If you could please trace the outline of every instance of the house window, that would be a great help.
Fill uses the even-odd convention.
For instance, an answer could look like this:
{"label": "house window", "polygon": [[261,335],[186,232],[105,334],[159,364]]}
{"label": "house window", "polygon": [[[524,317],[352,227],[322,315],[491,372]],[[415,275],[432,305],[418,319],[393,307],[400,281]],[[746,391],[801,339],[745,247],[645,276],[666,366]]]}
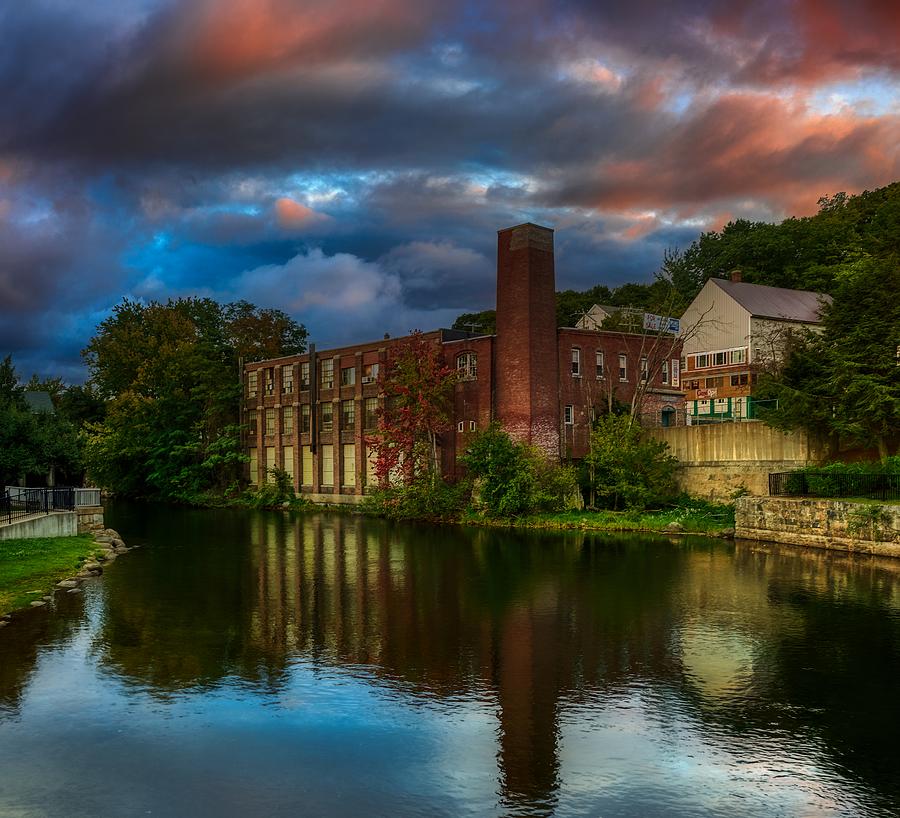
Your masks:
{"label": "house window", "polygon": [[340,369],[341,386],[343,387],[355,385],[356,380],[355,375],[355,367],[346,367]]}
{"label": "house window", "polygon": [[247,390],[248,397],[252,398],[257,396],[258,384],[258,373],[255,371],[248,373]]}
{"label": "house window", "polygon": [[470,419],[469,424],[469,430],[471,431],[475,431],[476,429],[476,421]]}
{"label": "house window", "polygon": [[288,394],[293,393],[294,389],[294,371],[292,365],[282,366],[282,392]]}
{"label": "house window", "polygon": [[746,349],[740,348],[732,351],[731,362],[734,364],[740,364],[746,362]]}
{"label": "house window", "polygon": [[680,367],[681,371],[683,371],[687,369],[686,357],[681,357],[680,360]]}
{"label": "house window", "polygon": [[274,394],[274,368],[267,368],[265,371],[265,393],[268,397]]}
{"label": "house window", "polygon": [[465,352],[458,355],[456,360],[457,366],[458,378],[465,381],[477,379],[477,355],[473,352]]}
{"label": "house window", "polygon": [[710,366],[709,359],[709,355],[705,354],[701,354],[696,356],[695,369],[705,368]]}
{"label": "house window", "polygon": [[642,356],[640,360],[640,378],[642,382],[646,382],[649,376],[648,369],[648,360],[646,356]]}
{"label": "house window", "polygon": [[255,410],[251,410],[248,415],[249,434],[256,436],[258,430],[258,412]]}
{"label": "house window", "polygon": [[664,385],[669,383],[669,366],[668,361],[663,361],[661,367],[661,381]]}
{"label": "house window", "polygon": [[626,354],[619,354],[618,359],[619,376],[619,380],[624,382],[628,380],[627,367],[627,358]]}
{"label": "house window", "polygon": [[292,435],[294,428],[294,411],[292,406],[287,406],[282,409],[282,433],[286,435]]}
{"label": "house window", "polygon": [[275,435],[275,412],[274,408],[267,408],[265,411],[265,435]]}
{"label": "house window", "polygon": [[323,389],[331,389],[334,385],[334,363],[332,359],[322,360],[321,369],[321,385]]}
{"label": "house window", "polygon": [[571,369],[573,377],[580,377],[581,373],[581,350],[574,346],[571,350]]}
{"label": "house window", "polygon": [[311,408],[309,404],[302,404],[300,407],[300,432],[309,434],[311,430]]}
{"label": "house window", "polygon": [[373,383],[377,380],[379,370],[379,364],[377,363],[365,364],[363,365],[362,378],[362,384]]}
{"label": "house window", "polygon": [[333,429],[333,406],[332,402],[328,401],[321,404],[321,430],[324,432],[331,432]]}
{"label": "house window", "polygon": [[364,428],[367,430],[371,430],[377,428],[378,422],[377,410],[378,406],[377,398],[366,398],[364,402]]}
{"label": "house window", "polygon": [[565,405],[564,410],[564,421],[565,425],[573,425],[574,421],[574,405]]}
{"label": "house window", "polygon": [[744,386],[748,385],[749,381],[749,377],[748,373],[740,373],[742,374],[732,375],[730,377],[731,386],[737,387],[738,386]]}
{"label": "house window", "polygon": [[604,379],[605,373],[604,352],[598,350],[596,353],[596,376],[598,380]]}
{"label": "house window", "polygon": [[310,386],[310,366],[309,362],[304,362],[300,364],[300,390],[309,390]]}
{"label": "house window", "polygon": [[712,355],[713,361],[713,365],[717,366],[721,366],[726,364],[728,360],[728,353],[724,352],[717,352]]}
{"label": "house window", "polygon": [[341,402],[341,411],[342,417],[341,419],[342,429],[347,430],[353,430],[355,427],[355,400],[345,400]]}
{"label": "house window", "polygon": [[687,389],[695,390],[700,388],[700,380],[690,380],[687,385]]}

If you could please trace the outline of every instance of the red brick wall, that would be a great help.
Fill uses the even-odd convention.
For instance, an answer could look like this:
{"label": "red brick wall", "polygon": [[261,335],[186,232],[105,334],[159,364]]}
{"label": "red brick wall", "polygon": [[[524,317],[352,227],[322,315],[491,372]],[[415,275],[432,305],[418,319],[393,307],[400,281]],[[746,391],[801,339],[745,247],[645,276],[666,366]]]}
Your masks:
{"label": "red brick wall", "polygon": [[559,457],[558,355],[555,310],[555,281],[552,230],[531,224],[524,224],[498,232],[497,289],[497,334],[495,344],[495,403],[496,417],[510,434],[518,439],[532,443],[554,458]]}

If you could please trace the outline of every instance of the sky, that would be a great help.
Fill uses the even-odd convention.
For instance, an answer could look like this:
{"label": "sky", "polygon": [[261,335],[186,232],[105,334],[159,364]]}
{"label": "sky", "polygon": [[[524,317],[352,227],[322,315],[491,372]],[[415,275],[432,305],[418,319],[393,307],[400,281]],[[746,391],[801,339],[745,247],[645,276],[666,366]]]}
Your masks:
{"label": "sky", "polygon": [[528,220],[555,228],[557,284],[560,289],[651,280],[667,248],[680,247],[735,218],[774,220],[815,212],[820,196],[876,188],[900,178],[900,4],[894,0],[667,0],[477,0],[31,0],[0,7],[0,309],[0,355],[12,354],[18,371],[84,381],[80,350],[123,297],[147,301],[194,295],[280,308],[305,325],[319,348],[449,325],[458,313],[493,307],[496,230]]}

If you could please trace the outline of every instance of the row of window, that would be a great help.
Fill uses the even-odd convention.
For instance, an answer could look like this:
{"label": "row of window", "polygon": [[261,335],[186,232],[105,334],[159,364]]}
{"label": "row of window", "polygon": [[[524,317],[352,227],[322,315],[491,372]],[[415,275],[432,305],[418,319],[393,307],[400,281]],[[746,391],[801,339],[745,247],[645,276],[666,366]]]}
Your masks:
{"label": "row of window", "polygon": [[[356,428],[356,403],[353,399],[340,401],[341,430],[351,431]],[[377,428],[378,420],[378,398],[366,398],[363,402],[363,428],[368,431]],[[320,429],[324,432],[334,431],[334,403],[327,401],[320,404]],[[294,433],[294,407],[286,406],[281,408],[281,432],[286,435]],[[311,407],[308,403],[300,405],[299,428],[300,433],[311,433]],[[276,409],[273,407],[264,409],[264,434],[273,436],[276,432]],[[249,435],[256,435],[258,431],[259,414],[257,410],[251,410],[248,414]]]}
{"label": "row of window", "polygon": [[[260,373],[262,373],[262,380],[265,396],[275,395],[274,368],[248,372],[247,393],[251,399],[258,395]],[[322,389],[330,389],[334,387],[334,359],[323,359],[320,365]],[[289,394],[294,393],[294,365],[283,365],[281,375],[282,393]],[[379,363],[363,364],[361,380],[363,384],[374,383],[377,379],[379,371]],[[356,366],[340,368],[339,378],[341,387],[356,385]],[[307,361],[300,363],[300,376],[299,387],[302,392],[310,389],[310,365]]]}
{"label": "row of window", "polygon": [[743,347],[734,349],[698,354],[694,357],[694,369],[700,369],[721,366],[746,363],[746,348]]}
{"label": "row of window", "polygon": [[693,379],[685,382],[686,389],[713,388],[725,387],[727,380],[732,387],[746,386],[756,382],[755,375],[751,377],[750,373],[739,373],[728,376],[720,376],[710,377],[703,379]]}
{"label": "row of window", "polygon": [[[581,349],[574,346],[571,350],[571,373],[573,377],[582,377]],[[598,349],[595,353],[595,374],[598,381],[606,378],[605,353]],[[618,379],[622,382],[628,382],[628,358],[626,353],[618,353]],[[669,360],[661,362],[660,375],[661,383],[668,384],[670,380],[670,373]],[[648,358],[643,355],[640,359],[640,381],[647,381],[649,377]],[[673,381],[677,383],[677,366],[678,362],[673,359]]]}
{"label": "row of window", "polygon": [[[329,444],[324,444],[319,447],[319,482],[322,487],[333,487],[335,483],[335,448]],[[342,468],[339,475],[341,487],[354,487],[357,481],[356,466],[356,444],[343,444],[341,448],[342,460]],[[299,472],[297,484],[311,486],[314,482],[315,463],[311,447],[301,446],[297,466]],[[294,446],[283,446],[282,451],[281,466],[293,481],[295,476]],[[275,447],[265,447],[263,452],[266,475],[265,480],[269,483],[274,479],[271,472],[277,465]],[[249,462],[250,479],[253,484],[258,484],[260,463],[257,448],[253,447],[249,449]],[[376,482],[374,470],[374,455],[370,449],[366,449],[365,482],[371,484]]]}

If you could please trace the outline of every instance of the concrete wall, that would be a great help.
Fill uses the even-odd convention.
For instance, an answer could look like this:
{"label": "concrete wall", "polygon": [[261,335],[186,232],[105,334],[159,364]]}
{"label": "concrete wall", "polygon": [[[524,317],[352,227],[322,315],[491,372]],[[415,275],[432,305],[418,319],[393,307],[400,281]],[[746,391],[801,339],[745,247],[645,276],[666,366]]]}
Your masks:
{"label": "concrete wall", "polygon": [[762,498],[744,497],[736,500],[736,537],[740,538],[810,546],[835,550],[860,552],[900,558],[900,504],[873,504],[821,499],[769,497]]}
{"label": "concrete wall", "polygon": [[647,431],[653,437],[668,443],[672,454],[681,462],[677,477],[680,488],[692,495],[713,500],[730,499],[736,492],[746,490],[753,495],[762,496],[768,494],[768,475],[772,472],[788,471],[820,461],[823,455],[821,448],[804,433],[782,433],[760,422],[743,422],[684,427],[652,428]]}
{"label": "concrete wall", "polygon": [[78,531],[76,512],[54,512],[49,514],[32,517],[17,521],[7,525],[0,526],[0,540],[41,538],[48,537],[74,536]]}

